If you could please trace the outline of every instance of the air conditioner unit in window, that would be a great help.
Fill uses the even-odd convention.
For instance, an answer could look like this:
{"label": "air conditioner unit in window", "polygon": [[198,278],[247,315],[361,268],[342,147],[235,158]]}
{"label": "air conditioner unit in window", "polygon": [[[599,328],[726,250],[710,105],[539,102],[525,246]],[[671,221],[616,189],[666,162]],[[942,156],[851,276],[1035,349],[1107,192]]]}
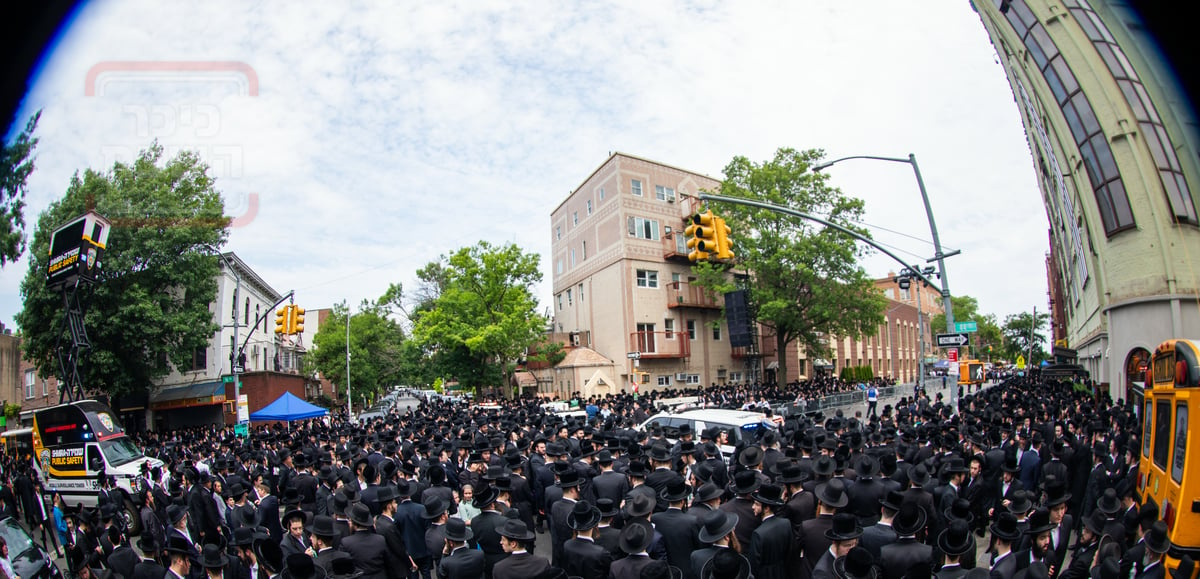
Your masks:
{"label": "air conditioner unit in window", "polygon": [[674,203],[675,201],[675,195],[671,194],[673,195],[668,195],[665,200],[669,203]]}
{"label": "air conditioner unit in window", "polygon": [[685,373],[677,373],[675,377],[676,381],[682,382],[686,382],[688,375]]}
{"label": "air conditioner unit in window", "polygon": [[571,333],[570,336],[571,341],[571,345],[576,347],[580,346],[580,342],[581,342],[579,333]]}

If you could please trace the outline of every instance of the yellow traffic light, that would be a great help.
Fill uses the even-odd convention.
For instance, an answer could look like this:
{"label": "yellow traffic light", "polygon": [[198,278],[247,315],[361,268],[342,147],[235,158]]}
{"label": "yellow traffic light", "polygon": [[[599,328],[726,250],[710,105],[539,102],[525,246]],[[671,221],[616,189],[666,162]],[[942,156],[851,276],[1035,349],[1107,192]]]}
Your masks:
{"label": "yellow traffic light", "polygon": [[298,306],[291,306],[290,326],[289,329],[291,334],[301,334],[304,330],[304,316],[305,310]]}
{"label": "yellow traffic light", "polygon": [[731,228],[728,226],[723,218],[716,217],[714,227],[716,246],[716,259],[724,261],[732,261],[735,256],[732,250],[733,242],[731,234]]}
{"label": "yellow traffic light", "polygon": [[703,213],[698,213],[692,217],[692,222],[685,230],[685,234],[688,238],[687,245],[691,250],[688,255],[690,261],[694,262],[709,259],[711,253],[717,252],[719,248],[715,236],[715,218],[710,210]]}
{"label": "yellow traffic light", "polygon": [[275,333],[281,335],[290,334],[291,312],[292,306],[285,306],[277,311],[276,310]]}

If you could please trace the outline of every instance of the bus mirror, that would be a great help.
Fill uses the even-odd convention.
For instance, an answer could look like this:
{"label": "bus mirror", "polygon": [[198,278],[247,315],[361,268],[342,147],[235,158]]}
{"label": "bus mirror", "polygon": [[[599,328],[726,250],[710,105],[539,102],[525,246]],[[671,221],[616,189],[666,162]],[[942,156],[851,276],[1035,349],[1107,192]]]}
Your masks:
{"label": "bus mirror", "polygon": [[89,470],[96,471],[103,470],[103,464],[99,456],[91,456],[89,460]]}

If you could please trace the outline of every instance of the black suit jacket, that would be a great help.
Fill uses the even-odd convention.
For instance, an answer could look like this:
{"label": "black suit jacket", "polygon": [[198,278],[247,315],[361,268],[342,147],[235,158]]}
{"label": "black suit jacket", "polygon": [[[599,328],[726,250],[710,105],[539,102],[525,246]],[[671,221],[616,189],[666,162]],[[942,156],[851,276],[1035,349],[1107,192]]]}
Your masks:
{"label": "black suit jacket", "polygon": [[107,567],[116,573],[127,579],[131,579],[135,568],[140,559],[130,546],[126,545],[121,545],[115,549],[107,558]]}
{"label": "black suit jacket", "polygon": [[667,552],[669,564],[680,569],[685,577],[691,575],[690,556],[693,551],[701,546],[698,537],[700,525],[696,517],[677,508],[669,508],[665,512],[655,514],[650,518],[654,526],[662,535]]}
{"label": "black suit jacket", "polygon": [[155,561],[151,560],[142,560],[135,565],[132,577],[132,579],[162,579],[166,573],[167,569]]}
{"label": "black suit jacket", "polygon": [[483,579],[485,567],[484,554],[480,551],[464,546],[455,550],[448,556],[443,557],[437,569],[438,577],[442,579]]}
{"label": "black suit jacket", "polygon": [[859,545],[871,552],[872,556],[878,561],[881,555],[881,550],[883,546],[891,544],[898,540],[898,535],[890,524],[885,524],[881,522],[864,529],[863,533],[859,539]]}
{"label": "black suit jacket", "polygon": [[478,546],[485,556],[486,566],[486,574],[490,576],[495,564],[509,555],[500,547],[500,536],[496,529],[503,527],[507,518],[495,511],[484,511],[471,520],[471,528],[474,533],[470,543],[472,547]]}
{"label": "black suit jacket", "polygon": [[615,504],[620,505],[630,487],[628,480],[625,475],[612,471],[608,471],[602,473],[592,480],[592,484],[596,498],[607,498],[613,500]]}
{"label": "black suit jacket", "polygon": [[586,539],[574,538],[564,543],[563,547],[565,564],[563,568],[569,576],[580,577],[584,579],[607,579],[612,563],[613,563],[611,553],[604,547]]}
{"label": "black suit jacket", "polygon": [[929,567],[932,563],[932,546],[920,543],[911,537],[897,540],[896,542],[881,548],[880,566],[883,571],[883,579],[900,579],[915,565],[923,564]]}
{"label": "black suit jacket", "polygon": [[801,579],[810,579],[816,564],[820,558],[830,547],[831,541],[825,537],[825,531],[832,528],[833,515],[818,515],[817,517],[804,522],[801,526],[800,540],[803,548],[803,564],[799,566],[798,575]]}
{"label": "black suit jacket", "polygon": [[652,557],[642,555],[636,556],[631,555],[613,562],[611,566],[611,571],[609,575],[612,579],[640,579],[641,575],[641,571],[653,561]]}
{"label": "black suit jacket", "polygon": [[619,545],[620,530],[611,526],[597,528],[594,534],[594,538],[596,543],[606,548],[615,560],[624,556],[625,554],[621,549]]}
{"label": "black suit jacket", "polygon": [[792,526],[788,519],[778,516],[769,516],[754,530],[747,554],[753,575],[758,579],[789,579],[791,565],[795,563],[794,550],[798,548],[794,540]]}
{"label": "black suit jacket", "polygon": [[492,579],[533,579],[550,568],[550,563],[546,558],[525,552],[519,554],[515,553],[497,563],[493,570]]}
{"label": "black suit jacket", "polygon": [[342,538],[340,549],[344,551],[354,558],[356,563],[356,569],[363,572],[361,579],[399,579],[407,574],[402,573],[399,565],[390,565],[388,559],[388,547],[385,539],[372,530],[360,530],[348,536]]}
{"label": "black suit jacket", "polygon": [[736,498],[721,505],[719,510],[734,514],[738,516],[738,522],[734,529],[734,533],[741,545],[748,546],[750,542],[753,531],[756,529],[760,522],[753,512],[753,501],[745,498]]}
{"label": "black suit jacket", "polygon": [[390,518],[386,515],[382,514],[375,519],[375,533],[384,537],[388,550],[389,558],[392,564],[409,568],[409,553],[406,547],[401,528],[394,519]]}

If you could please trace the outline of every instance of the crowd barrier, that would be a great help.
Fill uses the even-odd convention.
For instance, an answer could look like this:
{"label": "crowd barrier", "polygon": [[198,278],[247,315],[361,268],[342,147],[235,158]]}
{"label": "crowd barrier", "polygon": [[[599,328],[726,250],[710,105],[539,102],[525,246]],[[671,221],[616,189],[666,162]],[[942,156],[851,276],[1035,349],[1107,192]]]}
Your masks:
{"label": "crowd barrier", "polygon": [[[838,408],[860,403],[865,403],[867,394],[866,390],[855,390],[827,395],[816,399],[803,400],[771,406],[775,413],[785,416],[789,416],[801,414],[811,414],[833,408]],[[880,400],[897,396],[910,395],[912,391],[912,384],[878,388],[878,396]]]}

